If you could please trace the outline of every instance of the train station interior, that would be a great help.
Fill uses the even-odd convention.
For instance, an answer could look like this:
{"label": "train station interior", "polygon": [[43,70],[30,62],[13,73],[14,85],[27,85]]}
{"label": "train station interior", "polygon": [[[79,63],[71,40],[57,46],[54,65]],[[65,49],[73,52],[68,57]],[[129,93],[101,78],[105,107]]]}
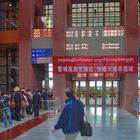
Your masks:
{"label": "train station interior", "polygon": [[[140,79],[140,69],[139,65],[140,61],[139,37],[140,17],[140,0],[51,0],[0,0],[0,91],[3,93],[12,91],[17,86],[26,90],[30,89],[33,91],[44,89],[48,89],[48,91],[52,91],[54,96],[53,101],[53,108],[44,109],[42,101],[40,110],[41,114],[39,118],[35,118],[28,116],[20,122],[13,121],[15,125],[11,128],[3,128],[2,120],[0,124],[0,137],[4,140],[35,139],[61,140],[65,139],[61,131],[52,134],[51,130],[59,115],[66,99],[64,92],[67,87],[73,88],[76,97],[84,103],[87,116],[93,127],[93,136],[87,139],[101,140],[101,138],[115,140],[136,140],[140,139]],[[80,134],[77,139],[82,140]]]}

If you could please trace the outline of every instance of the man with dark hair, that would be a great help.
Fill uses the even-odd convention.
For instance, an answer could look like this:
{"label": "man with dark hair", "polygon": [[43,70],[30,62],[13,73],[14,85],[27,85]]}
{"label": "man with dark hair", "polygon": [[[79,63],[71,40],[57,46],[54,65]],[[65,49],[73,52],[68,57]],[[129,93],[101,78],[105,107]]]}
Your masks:
{"label": "man with dark hair", "polygon": [[35,91],[33,94],[33,105],[34,117],[39,117],[39,109],[41,97],[41,95],[40,91]]}
{"label": "man with dark hair", "polygon": [[0,107],[2,111],[3,115],[4,125],[5,129],[7,126],[7,120],[9,123],[9,127],[13,126],[12,119],[11,111],[10,104],[10,98],[8,94],[9,93],[4,93],[3,97],[0,99]]}
{"label": "man with dark hair", "polygon": [[65,94],[68,99],[66,101],[62,111],[60,115],[57,123],[54,127],[53,132],[55,132],[55,130],[62,129],[64,134],[65,134],[65,140],[76,140],[76,137],[80,131],[80,127],[84,117],[84,107],[83,103],[74,96],[74,92],[73,89],[69,88],[66,88],[65,93]]}

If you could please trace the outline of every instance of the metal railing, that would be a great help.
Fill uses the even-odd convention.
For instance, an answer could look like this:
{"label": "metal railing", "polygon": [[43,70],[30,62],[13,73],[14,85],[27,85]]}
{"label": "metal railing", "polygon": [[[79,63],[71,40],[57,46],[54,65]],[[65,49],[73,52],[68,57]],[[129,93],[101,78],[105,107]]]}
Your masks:
{"label": "metal railing", "polygon": [[41,103],[42,108],[41,106],[42,110],[52,111],[56,112],[56,113],[60,111],[62,106],[61,97],[57,96],[56,95],[53,99],[49,100],[43,100],[41,101],[42,105]]}

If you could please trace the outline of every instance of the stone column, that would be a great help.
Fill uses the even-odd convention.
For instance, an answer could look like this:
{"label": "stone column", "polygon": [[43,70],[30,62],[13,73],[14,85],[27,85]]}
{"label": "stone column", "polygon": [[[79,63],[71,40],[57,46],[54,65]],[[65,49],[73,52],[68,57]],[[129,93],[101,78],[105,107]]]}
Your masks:
{"label": "stone column", "polygon": [[[67,1],[65,0],[53,0],[53,56],[65,56],[65,35],[67,24]],[[62,105],[64,103],[65,97],[64,92],[65,88],[71,86],[71,80],[70,76],[66,76],[65,74],[54,74],[54,85],[53,87],[54,95],[57,96],[61,97],[62,101]]]}
{"label": "stone column", "polygon": [[39,71],[32,65],[31,60],[32,56],[31,52],[32,48],[32,35],[34,20],[34,13],[35,13],[34,9],[35,7],[34,0],[20,0],[19,5],[20,9],[19,14],[19,20],[20,24],[19,33],[19,85],[20,87],[36,89],[40,87],[38,86],[41,85],[41,81],[37,81],[37,78],[36,71]]}
{"label": "stone column", "polygon": [[[124,23],[126,31],[125,45],[126,49],[126,55],[138,55],[138,17],[137,12],[138,6],[138,2],[137,0],[133,0],[133,3],[132,0],[124,0]],[[138,88],[138,75],[137,73],[135,74],[126,74],[122,76],[120,84],[120,105],[130,112],[133,113],[133,99],[137,96]]]}

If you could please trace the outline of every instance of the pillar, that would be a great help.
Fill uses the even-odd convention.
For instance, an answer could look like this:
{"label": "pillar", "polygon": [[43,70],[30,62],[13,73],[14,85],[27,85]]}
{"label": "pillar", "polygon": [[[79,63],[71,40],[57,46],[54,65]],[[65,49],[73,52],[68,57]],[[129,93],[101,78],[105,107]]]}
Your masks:
{"label": "pillar", "polygon": [[[65,56],[65,35],[67,24],[67,1],[65,0],[53,0],[53,56]],[[54,84],[53,89],[55,97],[56,96],[60,96],[62,100],[62,104],[64,103],[65,97],[64,92],[65,88],[71,86],[71,79],[69,75],[68,76],[64,74],[54,74],[54,79],[53,77]]]}
{"label": "pillar", "polygon": [[68,27],[72,27],[72,0],[67,0],[67,25]]}
{"label": "pillar", "polygon": [[[138,2],[137,0],[133,0],[133,3],[132,0],[124,0],[124,23],[126,31],[125,45],[126,49],[126,55],[138,55],[138,17],[137,12],[138,6]],[[133,99],[137,96],[138,84],[138,74],[126,74],[121,77],[120,90],[120,105],[126,109],[128,111],[132,113],[133,113]]]}
{"label": "pillar", "polygon": [[28,89],[28,88],[35,89],[39,87],[41,81],[37,81],[36,71],[39,69],[33,66],[31,61],[32,55],[31,56],[32,44],[32,32],[34,21],[34,9],[35,7],[34,0],[20,0],[19,3],[20,10],[19,13],[20,14],[19,17],[20,26],[19,31],[19,86]]}

